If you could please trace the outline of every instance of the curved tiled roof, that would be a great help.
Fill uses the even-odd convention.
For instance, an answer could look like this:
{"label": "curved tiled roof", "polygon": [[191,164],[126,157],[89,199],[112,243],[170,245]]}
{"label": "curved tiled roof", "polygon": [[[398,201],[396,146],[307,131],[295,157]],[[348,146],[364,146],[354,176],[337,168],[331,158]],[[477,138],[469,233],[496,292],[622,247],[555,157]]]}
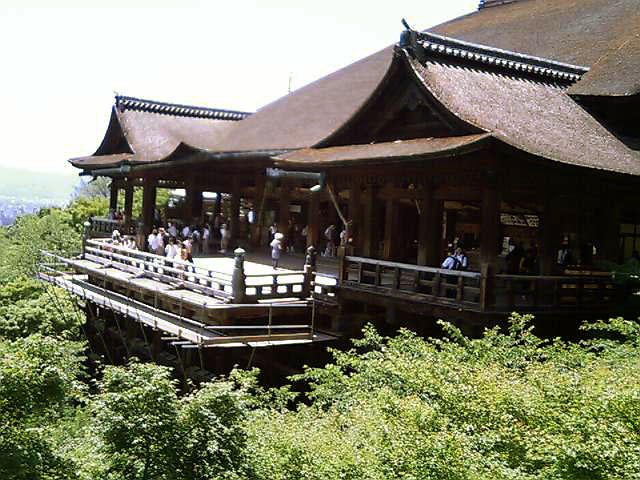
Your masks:
{"label": "curved tiled roof", "polygon": [[204,118],[237,121],[248,117],[252,113],[231,110],[215,109],[211,108],[169,103],[117,95],[115,99],[116,108],[121,112],[128,110],[139,111],[185,117]]}
{"label": "curved tiled roof", "polygon": [[485,141],[492,136],[486,133],[461,136],[441,138],[423,138],[373,144],[301,149],[275,157],[277,166],[302,167],[328,167],[357,164],[366,164],[387,163],[395,161],[409,161],[435,157],[444,157],[467,152],[484,146]]}
{"label": "curved tiled roof", "polygon": [[410,66],[429,93],[446,109],[464,121],[492,135],[503,142],[526,152],[551,160],[572,165],[640,176],[640,156],[629,149],[567,95],[565,86],[478,68],[468,68],[432,57],[422,63],[405,54]]}
{"label": "curved tiled roof", "polygon": [[315,145],[332,135],[352,118],[375,92],[389,70],[393,55],[393,49],[389,47],[303,87],[260,109],[254,114],[235,125],[229,131],[229,135],[216,147],[220,151],[244,151],[248,150],[302,148]]}
{"label": "curved tiled roof", "polygon": [[[638,0],[521,0],[479,10],[429,29],[431,32],[467,41],[542,57],[577,65],[594,66],[602,59],[623,46],[632,35],[640,33],[640,19]],[[625,68],[620,69],[618,64],[600,72],[594,72],[588,78],[594,83],[594,77],[604,74],[599,91],[601,95],[616,94],[623,90],[629,94],[639,93],[638,87],[632,90],[617,88],[618,83],[625,83],[630,71],[637,79],[640,75],[640,50],[627,51],[624,58]]]}

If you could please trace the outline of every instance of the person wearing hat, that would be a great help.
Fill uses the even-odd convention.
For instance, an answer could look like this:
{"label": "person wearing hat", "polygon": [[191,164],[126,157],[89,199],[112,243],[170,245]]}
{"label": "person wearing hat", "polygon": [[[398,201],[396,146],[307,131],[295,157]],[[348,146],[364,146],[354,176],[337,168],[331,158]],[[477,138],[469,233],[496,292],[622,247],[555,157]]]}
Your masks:
{"label": "person wearing hat", "polygon": [[272,249],[271,253],[273,266],[274,270],[278,268],[278,262],[281,254],[282,248],[282,241],[284,237],[282,233],[278,232],[274,234],[274,239],[271,241],[270,245]]}

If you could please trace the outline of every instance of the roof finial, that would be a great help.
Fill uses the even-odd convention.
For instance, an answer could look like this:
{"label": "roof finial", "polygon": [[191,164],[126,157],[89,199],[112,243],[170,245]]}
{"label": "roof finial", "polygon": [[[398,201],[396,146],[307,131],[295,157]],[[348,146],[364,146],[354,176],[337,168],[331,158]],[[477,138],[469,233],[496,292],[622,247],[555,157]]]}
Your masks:
{"label": "roof finial", "polygon": [[413,55],[422,63],[426,60],[426,54],[424,48],[418,41],[418,32],[412,29],[403,17],[402,23],[405,29],[401,34],[399,46],[406,49]]}

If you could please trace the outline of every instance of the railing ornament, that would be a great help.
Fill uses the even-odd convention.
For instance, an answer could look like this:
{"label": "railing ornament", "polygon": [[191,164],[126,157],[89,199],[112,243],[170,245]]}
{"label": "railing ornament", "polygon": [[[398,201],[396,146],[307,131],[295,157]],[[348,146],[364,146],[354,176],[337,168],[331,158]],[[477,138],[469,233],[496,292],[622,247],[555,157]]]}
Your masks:
{"label": "railing ornament", "polygon": [[307,248],[307,254],[305,258],[304,272],[304,276],[300,298],[308,298],[311,294],[313,290],[313,280],[314,272],[316,269],[316,261],[317,253],[315,247],[312,245]]}
{"label": "railing ornament", "polygon": [[244,269],[244,259],[246,252],[243,248],[237,248],[234,252],[235,259],[234,260],[234,266],[232,276],[232,287],[233,303],[244,303],[246,294],[246,279]]}

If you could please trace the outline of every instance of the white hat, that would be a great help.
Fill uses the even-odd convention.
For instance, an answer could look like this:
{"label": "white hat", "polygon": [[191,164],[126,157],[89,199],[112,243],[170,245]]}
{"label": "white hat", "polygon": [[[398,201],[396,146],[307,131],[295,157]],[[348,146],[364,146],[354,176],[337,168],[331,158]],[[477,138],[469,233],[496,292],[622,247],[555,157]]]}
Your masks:
{"label": "white hat", "polygon": [[279,240],[284,238],[284,235],[283,234],[278,232],[279,233],[275,233],[274,238]]}

